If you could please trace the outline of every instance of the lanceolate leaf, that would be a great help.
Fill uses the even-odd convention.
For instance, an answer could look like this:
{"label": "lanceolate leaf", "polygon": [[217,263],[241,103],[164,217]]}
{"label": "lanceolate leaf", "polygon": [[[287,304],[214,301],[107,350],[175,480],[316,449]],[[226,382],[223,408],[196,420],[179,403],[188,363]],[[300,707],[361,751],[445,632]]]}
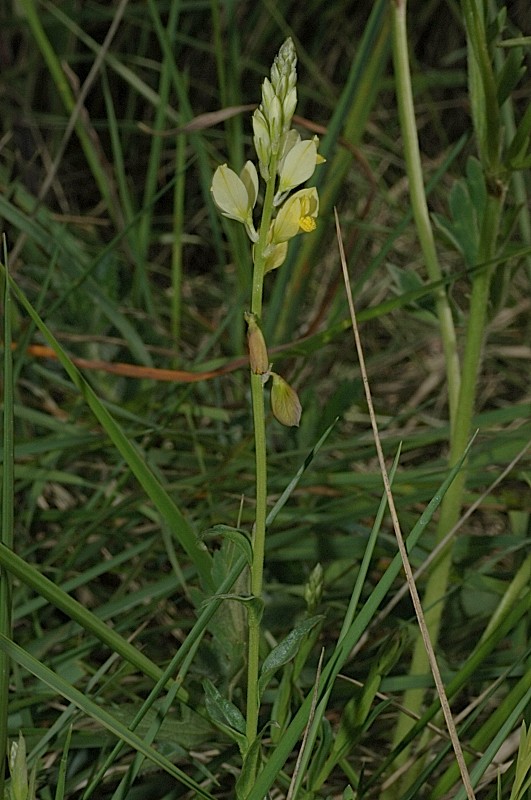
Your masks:
{"label": "lanceolate leaf", "polygon": [[305,620],[301,623],[292,631],[288,635],[284,640],[271,651],[263,663],[259,683],[259,695],[262,695],[270,679],[277,670],[295,657],[304,638],[310,630],[322,620],[323,616],[316,616]]}
{"label": "lanceolate leaf", "polygon": [[206,679],[203,683],[203,687],[205,692],[205,701],[208,714],[213,722],[230,736],[239,745],[241,752],[245,751],[246,744],[245,729],[246,726],[245,719],[239,709],[229,700],[223,697],[218,690],[210,680]]}

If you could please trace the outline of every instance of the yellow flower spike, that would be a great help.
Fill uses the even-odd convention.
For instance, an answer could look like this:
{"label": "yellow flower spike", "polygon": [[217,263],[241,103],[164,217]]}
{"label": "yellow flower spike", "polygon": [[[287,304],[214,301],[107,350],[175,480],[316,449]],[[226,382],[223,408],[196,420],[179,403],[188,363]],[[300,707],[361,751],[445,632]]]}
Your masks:
{"label": "yellow flower spike", "polygon": [[296,392],[281,376],[273,372],[271,374],[273,382],[271,392],[271,403],[272,411],[276,419],[282,424],[289,427],[299,425],[302,411],[301,403]]}

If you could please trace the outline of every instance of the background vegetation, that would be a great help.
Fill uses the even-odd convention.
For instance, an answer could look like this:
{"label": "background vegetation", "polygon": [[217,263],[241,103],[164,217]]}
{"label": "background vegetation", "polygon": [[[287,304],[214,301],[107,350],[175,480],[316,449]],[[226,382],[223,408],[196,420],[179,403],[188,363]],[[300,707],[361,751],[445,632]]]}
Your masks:
{"label": "background vegetation", "polygon": [[[467,59],[466,2],[411,2],[408,11],[409,56],[423,173],[442,277],[438,283],[429,275],[412,215],[392,61],[392,8],[386,3],[303,2],[48,2],[4,0],[0,40],[1,77],[0,216],[13,288],[4,308],[4,382],[0,719],[2,752],[22,731],[39,798],[174,798],[188,796],[232,797],[241,766],[236,709],[244,713],[246,614],[242,602],[204,602],[214,595],[234,593],[242,542],[228,527],[249,532],[254,518],[254,456],[243,313],[249,306],[251,261],[243,230],[218,215],[209,193],[213,170],[224,161],[238,169],[251,154],[250,112],[281,42],[291,34],[299,56],[297,125],[305,136],[318,132],[327,162],[316,174],[322,203],[317,231],[291,248],[288,262],[267,280],[264,321],[271,357],[298,391],[304,409],[299,429],[268,422],[270,508],[262,628],[263,659],[295,628],[297,644],[265,688],[261,721],[269,772],[250,798],[286,796],[300,742],[290,726],[301,707],[306,720],[322,647],[330,665],[364,555],[373,552],[353,615],[361,621],[317,729],[314,755],[303,771],[298,797],[341,797],[349,784],[361,797],[461,796],[452,753],[438,715],[430,731],[426,714],[413,734],[413,763],[400,754],[400,699],[405,690],[420,690],[421,711],[433,700],[431,675],[409,669],[418,631],[398,563],[392,523],[385,514],[376,540],[375,521],[383,491],[342,283],[332,209],[338,207],[384,453],[390,464],[402,445],[392,488],[404,535],[412,531],[450,473],[447,363],[436,313],[437,293],[443,286],[463,354],[474,282],[489,269],[486,327],[471,430],[479,429],[468,459],[461,523],[440,602],[444,610],[436,649],[479,797],[514,795],[519,725],[530,717],[529,415],[531,229],[528,203],[529,41],[501,48],[499,42],[530,34],[527,2],[476,4],[489,20],[485,32],[498,98],[496,126],[506,165],[496,176],[507,188],[489,255],[483,257],[482,210],[493,186],[478,130],[478,87]],[[413,568],[423,565],[438,540],[436,511],[410,554]],[[236,105],[248,107],[228,116],[214,113]],[[395,597],[384,618],[376,611]],[[429,569],[417,579],[422,595]],[[23,744],[14,771],[21,776]],[[524,147],[513,146],[519,129]]]}

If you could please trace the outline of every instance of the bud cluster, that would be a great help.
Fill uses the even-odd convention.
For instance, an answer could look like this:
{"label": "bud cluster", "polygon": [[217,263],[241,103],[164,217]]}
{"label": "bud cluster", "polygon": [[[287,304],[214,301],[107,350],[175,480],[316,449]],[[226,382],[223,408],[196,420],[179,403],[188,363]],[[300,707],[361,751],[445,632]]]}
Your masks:
{"label": "bud cluster", "polygon": [[292,119],[297,103],[296,83],[297,79],[296,68],[297,59],[295,49],[292,41],[289,37],[281,47],[278,54],[275,58],[271,71],[271,80],[265,79],[262,86],[262,101],[253,116],[253,127],[255,148],[258,156],[261,175],[265,180],[269,180],[270,176],[269,168],[272,155],[278,156],[283,142],[290,129]]}

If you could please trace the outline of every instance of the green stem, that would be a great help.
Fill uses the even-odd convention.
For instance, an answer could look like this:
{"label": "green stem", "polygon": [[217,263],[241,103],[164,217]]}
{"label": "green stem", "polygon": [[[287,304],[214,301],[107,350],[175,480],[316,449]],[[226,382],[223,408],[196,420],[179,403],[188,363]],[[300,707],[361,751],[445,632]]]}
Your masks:
{"label": "green stem", "polygon": [[259,233],[259,237],[255,247],[253,278],[252,287],[251,310],[259,319],[261,317],[262,309],[264,271],[265,267],[267,242],[273,210],[273,200],[275,191],[276,173],[278,157],[273,155],[269,166],[270,176],[269,180],[267,181]]}
{"label": "green stem", "polygon": [[[251,386],[253,421],[255,444],[256,499],[255,521],[253,535],[253,559],[251,567],[251,595],[256,598],[261,598],[262,592],[267,506],[267,459],[264,398],[264,386],[262,376],[251,373]],[[267,181],[258,241],[255,247],[254,267],[253,272],[251,310],[259,319],[262,311],[263,286],[267,241],[273,210],[273,200],[275,188],[277,158],[273,155],[270,165],[271,178]],[[248,748],[256,738],[258,728],[259,698],[258,693],[260,626],[260,618],[254,609],[249,611],[248,622],[248,656],[246,734]]]}
{"label": "green stem", "polygon": [[[435,298],[446,363],[450,419],[450,466],[454,465],[462,455],[469,439],[475,405],[477,382],[480,370],[492,269],[489,263],[494,257],[503,198],[501,194],[489,197],[483,218],[477,261],[486,266],[474,275],[462,371],[459,366],[456,338],[451,311],[444,289],[438,290]],[[415,119],[408,58],[406,19],[406,0],[396,0],[393,4],[393,50],[396,78],[396,88],[413,211],[428,273],[431,281],[440,281],[442,276],[436,253],[424,190]],[[432,568],[428,578],[423,602],[429,634],[433,645],[437,642],[444,605],[442,601],[447,590],[452,556],[452,547],[450,543]],[[458,520],[462,506],[466,475],[462,470],[450,486],[443,500],[437,531],[437,542],[441,541]],[[430,670],[423,641],[420,637],[416,640],[410,671],[411,676],[423,675]],[[403,704],[414,713],[419,713],[424,697],[424,689],[411,689],[404,694]],[[409,717],[400,716],[394,736],[395,745],[401,740],[413,724]],[[406,762],[408,752],[406,748],[397,760],[396,765]],[[407,774],[407,783],[411,785],[414,769]]]}
{"label": "green stem", "polygon": [[[486,325],[490,285],[493,269],[487,262],[493,260],[503,201],[503,196],[488,197],[482,228],[478,261],[486,265],[475,277],[473,282],[466,338],[461,386],[458,403],[459,413],[455,421],[450,444],[450,464],[454,465],[465,449],[470,435],[476,400],[477,383],[480,372],[482,351]],[[427,581],[423,604],[432,643],[437,642],[444,608],[443,601],[447,590],[452,560],[452,547],[450,542],[433,566]],[[443,499],[436,537],[436,544],[459,522],[466,482],[466,472],[462,470],[457,475]],[[424,675],[429,669],[424,645],[419,637],[415,644],[410,670],[411,676]],[[402,703],[414,713],[418,713],[422,705],[424,691],[412,689],[405,693]],[[395,734],[395,742],[399,742],[411,727],[411,719],[401,716]],[[414,770],[410,770],[407,776],[408,786],[414,779]],[[405,759],[407,751],[403,751],[401,758]]]}
{"label": "green stem", "polygon": [[[262,593],[263,571],[265,544],[267,488],[267,460],[265,426],[264,391],[261,375],[251,374],[251,385],[255,446],[256,492],[256,507],[253,537],[253,559],[251,569],[251,593],[253,597],[260,598]],[[257,735],[259,706],[258,687],[260,631],[260,617],[253,608],[249,610],[248,625],[248,669],[246,733],[249,748]]]}
{"label": "green stem", "polygon": [[430,281],[441,284],[434,294],[445,358],[450,418],[451,426],[457,416],[458,399],[460,384],[460,371],[455,329],[451,310],[442,280],[443,276],[438,259],[426,198],[418,139],[409,64],[406,19],[406,0],[397,0],[392,4],[393,12],[393,55],[397,99],[412,209],[426,268]]}
{"label": "green stem", "polygon": [[[180,340],[182,310],[182,278],[183,256],[183,228],[185,197],[185,175],[186,141],[185,134],[179,134],[176,140],[176,179],[173,200],[173,237],[171,275],[172,294],[171,299],[171,329],[173,346],[176,350],[179,346]],[[178,364],[178,357],[174,362]]]}

